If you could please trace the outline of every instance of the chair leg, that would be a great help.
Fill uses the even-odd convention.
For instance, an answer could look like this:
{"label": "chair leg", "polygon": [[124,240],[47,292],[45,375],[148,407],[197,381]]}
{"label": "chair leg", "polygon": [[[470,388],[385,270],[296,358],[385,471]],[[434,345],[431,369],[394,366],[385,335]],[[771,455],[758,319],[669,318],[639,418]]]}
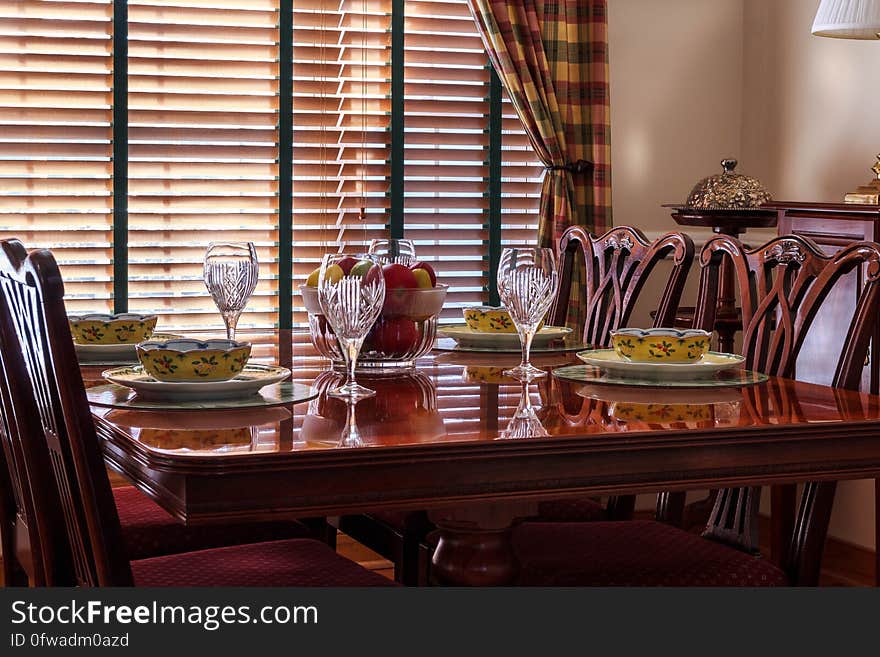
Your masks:
{"label": "chair leg", "polygon": [[324,543],[334,550],[336,549],[337,527],[327,518],[323,517],[302,519],[300,521],[310,529],[315,539]]}
{"label": "chair leg", "polygon": [[774,564],[780,565],[786,557],[790,544],[795,525],[798,504],[797,497],[797,486],[793,484],[771,486],[771,559]]}
{"label": "chair leg", "polygon": [[874,479],[875,497],[875,586],[880,587],[880,479]]}
{"label": "chair leg", "polygon": [[635,508],[636,496],[632,495],[622,495],[618,496],[613,496],[609,498],[606,507],[606,511],[608,520],[632,520]]}
{"label": "chair leg", "polygon": [[[399,564],[396,564],[396,572],[400,570],[399,582],[407,586],[425,586],[428,581],[428,571],[433,550],[426,545],[426,538],[429,532],[435,528],[428,518],[426,512],[420,511],[408,514],[403,527],[402,546]],[[425,562],[427,552],[427,564]]]}
{"label": "chair leg", "polygon": [[658,495],[657,500],[657,504],[655,517],[660,522],[666,523],[678,527],[683,527],[683,518],[685,510],[686,492],[663,492]]}

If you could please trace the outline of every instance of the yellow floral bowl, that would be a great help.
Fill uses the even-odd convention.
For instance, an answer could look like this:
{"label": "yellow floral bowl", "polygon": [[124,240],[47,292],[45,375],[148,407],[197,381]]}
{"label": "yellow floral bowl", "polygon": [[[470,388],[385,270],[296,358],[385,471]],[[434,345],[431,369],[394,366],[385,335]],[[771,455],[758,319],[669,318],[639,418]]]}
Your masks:
{"label": "yellow floral bowl", "polygon": [[153,448],[171,451],[176,450],[199,451],[230,451],[234,448],[250,447],[254,437],[255,427],[246,427],[242,428],[218,429],[168,429],[142,428],[138,441]]}
{"label": "yellow floral bowl", "polygon": [[[508,312],[504,307],[484,306],[469,306],[463,308],[464,319],[467,325],[472,331],[481,332],[516,333],[516,327]],[[538,327],[539,331],[544,324],[543,319]]]}
{"label": "yellow floral bowl", "polygon": [[189,339],[174,339],[165,341],[149,341],[138,344],[136,348],[138,357],[146,372],[158,381],[171,382],[223,381],[231,379],[238,375],[247,363],[251,352],[251,343],[222,339],[215,339],[204,341]]}
{"label": "yellow floral bowl", "polygon": [[510,377],[503,374],[504,371],[511,369],[511,366],[501,366],[497,367],[493,366],[479,366],[469,365],[464,368],[463,375],[463,380],[467,383],[509,383],[514,382]]}
{"label": "yellow floral bowl", "polygon": [[712,419],[713,408],[712,404],[664,403],[642,403],[614,402],[609,409],[611,416],[621,420],[635,420],[654,423],[664,423],[708,420]]}
{"label": "yellow floral bowl", "polygon": [[75,342],[79,344],[135,344],[150,338],[155,328],[158,317],[154,315],[149,315],[130,313],[112,314],[100,314],[96,313],[68,317],[71,333]]}
{"label": "yellow floral bowl", "polygon": [[626,361],[644,362],[687,363],[699,361],[710,348],[712,333],[696,329],[682,330],[658,328],[646,329],[625,328],[611,332],[611,343],[616,353]]}

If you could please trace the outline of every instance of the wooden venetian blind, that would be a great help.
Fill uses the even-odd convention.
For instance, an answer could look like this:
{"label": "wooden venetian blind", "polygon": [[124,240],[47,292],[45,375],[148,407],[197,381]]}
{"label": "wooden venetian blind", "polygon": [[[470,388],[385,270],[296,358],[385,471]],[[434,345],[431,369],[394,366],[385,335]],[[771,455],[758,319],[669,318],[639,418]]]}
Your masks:
{"label": "wooden venetian blind", "polygon": [[503,247],[535,246],[537,242],[537,231],[541,191],[544,172],[544,166],[537,158],[521,122],[516,113],[505,92],[502,103],[502,221],[501,230]]}
{"label": "wooden venetian blind", "polygon": [[330,251],[364,252],[372,239],[386,236],[389,209],[391,81],[391,0],[293,0],[293,188],[294,326],[304,326],[307,322],[298,288],[318,265],[323,254]]}
{"label": "wooden venetian blind", "polygon": [[112,297],[111,237],[112,233],[111,152],[112,7],[110,1],[60,2],[20,0],[0,2],[0,186],[0,238],[17,237],[29,248],[52,248],[64,275],[69,310],[74,311],[107,311]]}
{"label": "wooden venetian blind", "polygon": [[260,258],[260,281],[238,327],[271,326],[277,322],[277,216],[278,28],[278,0],[130,0],[129,5],[129,270],[130,310],[163,313],[162,326],[223,326],[218,313],[204,286],[202,270],[204,251],[210,241],[254,241]]}
{"label": "wooden venetian blind", "polygon": [[444,312],[445,317],[461,320],[460,306],[471,303],[482,303],[487,299],[488,227],[489,72],[485,52],[465,0],[415,0],[406,3],[405,54],[405,236],[415,241],[418,256],[435,266],[439,281],[450,286]]}

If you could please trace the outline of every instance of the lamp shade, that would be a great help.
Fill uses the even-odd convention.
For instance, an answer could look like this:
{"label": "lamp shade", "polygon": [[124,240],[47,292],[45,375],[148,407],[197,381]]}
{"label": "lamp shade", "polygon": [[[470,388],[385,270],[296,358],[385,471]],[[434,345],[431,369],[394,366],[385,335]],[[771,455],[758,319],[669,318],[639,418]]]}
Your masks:
{"label": "lamp shade", "polygon": [[819,36],[852,39],[880,39],[880,0],[821,0],[812,28],[812,34]]}

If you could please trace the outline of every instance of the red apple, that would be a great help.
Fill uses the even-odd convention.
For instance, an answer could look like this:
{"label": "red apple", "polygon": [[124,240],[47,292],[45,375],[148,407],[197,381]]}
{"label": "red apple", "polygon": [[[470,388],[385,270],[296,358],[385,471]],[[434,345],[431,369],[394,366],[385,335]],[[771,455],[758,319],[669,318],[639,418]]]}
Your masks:
{"label": "red apple", "polygon": [[385,281],[386,289],[391,289],[404,288],[413,289],[418,288],[418,282],[415,276],[410,269],[403,265],[395,263],[389,263],[382,266],[382,271]]}
{"label": "red apple", "polygon": [[374,281],[378,280],[382,275],[382,269],[380,265],[375,264],[369,268],[366,273],[363,277],[363,284],[368,285]]}
{"label": "red apple", "polygon": [[373,326],[368,336],[367,340],[373,349],[382,352],[387,356],[400,357],[412,350],[418,343],[419,337],[417,328],[414,322],[402,317],[380,317]]}
{"label": "red apple", "polygon": [[410,265],[410,269],[414,271],[420,269],[426,271],[430,277],[431,287],[436,287],[436,275],[432,267],[428,264],[421,261],[419,261]]}
{"label": "red apple", "polygon": [[360,260],[350,256],[348,256],[336,263],[343,271],[344,275],[348,276],[353,268]]}

